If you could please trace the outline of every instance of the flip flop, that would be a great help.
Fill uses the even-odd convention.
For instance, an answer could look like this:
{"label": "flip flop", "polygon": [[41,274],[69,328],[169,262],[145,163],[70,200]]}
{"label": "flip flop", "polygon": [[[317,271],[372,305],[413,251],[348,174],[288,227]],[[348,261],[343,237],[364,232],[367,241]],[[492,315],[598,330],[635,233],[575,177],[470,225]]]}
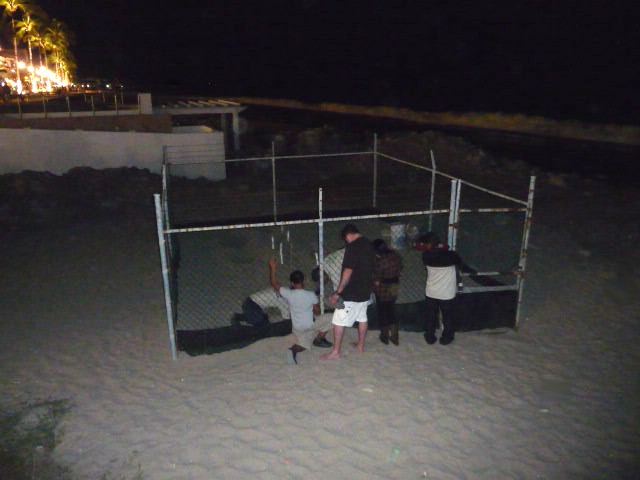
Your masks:
{"label": "flip flop", "polygon": [[292,365],[297,364],[297,353],[292,351],[293,350],[289,349],[286,352],[286,360],[287,364]]}

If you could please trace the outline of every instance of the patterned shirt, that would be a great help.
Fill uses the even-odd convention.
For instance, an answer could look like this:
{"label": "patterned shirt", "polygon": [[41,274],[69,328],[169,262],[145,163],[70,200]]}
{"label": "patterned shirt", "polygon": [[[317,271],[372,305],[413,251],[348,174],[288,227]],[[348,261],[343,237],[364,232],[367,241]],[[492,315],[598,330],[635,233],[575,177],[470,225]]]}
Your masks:
{"label": "patterned shirt", "polygon": [[377,298],[382,301],[392,301],[396,300],[398,295],[399,279],[401,271],[403,267],[402,260],[400,256],[395,252],[391,251],[385,254],[376,254],[375,277],[376,285],[375,283],[374,292]]}

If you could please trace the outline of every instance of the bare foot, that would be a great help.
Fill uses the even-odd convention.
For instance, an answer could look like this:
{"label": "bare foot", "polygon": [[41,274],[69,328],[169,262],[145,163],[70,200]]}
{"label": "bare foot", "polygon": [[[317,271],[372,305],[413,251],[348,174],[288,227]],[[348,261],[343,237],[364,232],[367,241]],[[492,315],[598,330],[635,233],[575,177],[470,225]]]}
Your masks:
{"label": "bare foot", "polygon": [[334,351],[335,350],[331,350],[329,353],[325,354],[320,357],[321,360],[335,360],[340,358],[340,354],[339,353]]}
{"label": "bare foot", "polygon": [[351,345],[357,350],[362,353],[363,351],[364,353],[364,345],[361,346],[358,342],[352,342]]}

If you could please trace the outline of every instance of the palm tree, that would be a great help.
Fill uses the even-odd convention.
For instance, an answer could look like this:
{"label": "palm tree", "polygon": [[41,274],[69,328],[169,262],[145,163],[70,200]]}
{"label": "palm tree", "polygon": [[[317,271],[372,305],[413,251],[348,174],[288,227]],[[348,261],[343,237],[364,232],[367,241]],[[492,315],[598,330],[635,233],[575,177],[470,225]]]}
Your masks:
{"label": "palm tree", "polygon": [[45,36],[46,38],[46,42],[49,46],[53,54],[54,61],[56,66],[56,74],[60,80],[63,78],[63,73],[67,75],[70,73],[66,67],[65,59],[70,57],[69,46],[71,42],[71,36],[65,24],[53,18],[46,30]]}
{"label": "palm tree", "polygon": [[29,37],[33,45],[34,43],[38,48],[38,60],[39,66],[38,70],[41,74],[40,80],[42,89],[50,90],[50,82],[44,77],[44,73],[42,71],[43,67],[48,71],[48,61],[46,53],[44,31],[44,24],[40,21],[35,21],[35,27]]}
{"label": "palm tree", "polygon": [[31,78],[31,87],[32,91],[37,91],[37,86],[35,72],[33,63],[32,40],[36,41],[36,33],[39,23],[33,16],[36,12],[30,9],[26,9],[23,19],[15,23],[16,31],[16,36],[21,40],[26,40],[28,45],[29,61],[29,70]]}
{"label": "palm tree", "polygon": [[22,85],[20,77],[18,62],[19,63],[18,55],[17,40],[16,20],[18,17],[20,11],[28,11],[30,4],[30,0],[0,0],[0,5],[4,10],[3,15],[10,18],[13,32],[13,38],[15,62],[16,74],[16,90],[20,93],[22,90]]}
{"label": "palm tree", "polygon": [[64,79],[66,84],[70,84],[73,73],[77,67],[77,65],[73,56],[69,50],[66,50],[65,53],[61,59],[61,68],[64,75]]}

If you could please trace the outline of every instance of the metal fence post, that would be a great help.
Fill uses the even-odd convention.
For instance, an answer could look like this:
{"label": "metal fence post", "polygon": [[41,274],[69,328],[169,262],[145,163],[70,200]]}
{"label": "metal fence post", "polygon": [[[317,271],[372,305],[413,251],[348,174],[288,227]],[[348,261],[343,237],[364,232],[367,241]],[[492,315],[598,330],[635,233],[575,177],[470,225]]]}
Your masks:
{"label": "metal fence post", "polygon": [[372,204],[373,208],[377,208],[377,187],[378,167],[377,144],[377,135],[378,134],[374,133],[373,152],[373,200]]}
{"label": "metal fence post", "polygon": [[457,235],[459,212],[460,184],[460,180],[454,179],[451,182],[451,190],[449,216],[448,237],[448,243],[451,249],[455,251],[457,240]]}
{"label": "metal fence post", "polygon": [[[161,197],[162,203],[162,208],[164,224],[167,229],[171,228],[169,213],[168,184],[168,177],[169,171],[167,146],[163,146],[163,161],[161,169],[162,185],[162,193]],[[173,243],[169,237],[168,241],[169,253],[170,258],[173,258],[174,254],[174,250]]]}
{"label": "metal fence post", "polygon": [[[436,164],[433,152],[433,150],[430,150],[431,163],[432,167],[431,178],[431,187],[429,209],[431,211],[433,211],[434,203],[435,188],[436,174]],[[429,231],[432,231],[433,213],[429,213],[429,219],[428,223],[429,227]]]}
{"label": "metal fence post", "polygon": [[71,110],[70,99],[68,95],[66,97],[66,102],[68,110],[68,114],[70,118],[72,115]]}
{"label": "metal fence post", "polygon": [[167,317],[169,336],[172,358],[175,362],[177,356],[174,327],[174,318],[170,287],[169,274],[169,268],[167,260],[163,224],[163,219],[160,195],[154,193],[154,199],[156,214],[158,239],[159,245],[161,265],[165,300],[165,304]]}
{"label": "metal fence post", "polygon": [[271,160],[272,164],[272,178],[273,200],[273,211],[274,221],[277,221],[277,194],[276,173],[275,166],[276,162],[275,155],[275,142],[272,142],[272,156]]}
{"label": "metal fence post", "polygon": [[318,195],[318,256],[319,274],[320,290],[319,294],[320,300],[320,306],[321,314],[325,314],[325,309],[324,300],[325,296],[324,283],[324,236],[323,207],[323,192],[322,188],[319,188]]}
{"label": "metal fence post", "polygon": [[523,228],[523,233],[520,257],[518,265],[517,286],[518,284],[518,295],[516,311],[515,328],[517,330],[519,326],[521,305],[522,301],[525,277],[526,263],[528,251],[528,245],[532,220],[533,205],[536,177],[531,175],[524,225]]}

